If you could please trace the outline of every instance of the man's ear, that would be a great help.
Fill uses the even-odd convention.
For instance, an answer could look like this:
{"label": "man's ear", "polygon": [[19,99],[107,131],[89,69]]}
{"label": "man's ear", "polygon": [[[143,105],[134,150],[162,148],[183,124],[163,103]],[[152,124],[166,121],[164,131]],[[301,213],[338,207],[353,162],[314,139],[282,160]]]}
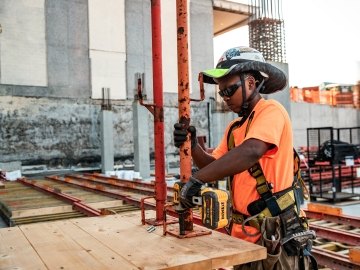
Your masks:
{"label": "man's ear", "polygon": [[252,90],[256,88],[256,82],[254,77],[253,76],[249,76],[248,78],[248,82],[249,88],[250,89]]}

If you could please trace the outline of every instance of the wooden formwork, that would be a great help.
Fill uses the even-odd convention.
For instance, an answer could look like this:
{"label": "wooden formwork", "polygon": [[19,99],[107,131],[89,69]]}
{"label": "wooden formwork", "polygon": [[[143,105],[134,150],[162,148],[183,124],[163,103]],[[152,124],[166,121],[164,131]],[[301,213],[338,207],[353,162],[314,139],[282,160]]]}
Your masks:
{"label": "wooden formwork", "polygon": [[309,203],[308,208],[304,210],[309,219],[309,227],[316,232],[317,238],[314,242],[312,252],[317,259],[320,265],[327,267],[334,270],[351,270],[360,269],[360,263],[356,260],[358,259],[357,248],[360,244],[360,218],[346,215],[343,214],[341,208],[329,205],[325,205],[317,203]]}
{"label": "wooden formwork", "polygon": [[[55,220],[73,218],[87,216],[83,213],[74,209],[73,205],[56,197],[49,193],[45,193],[15,181],[16,182],[5,182],[5,188],[0,190],[0,214],[8,225],[13,226],[23,224]],[[114,212],[119,212],[127,210],[133,210],[137,208],[129,205],[124,205],[123,201],[99,194],[94,191],[85,190],[80,187],[75,187],[65,183],[60,183],[47,180],[36,180],[35,182],[41,185],[50,187],[58,192],[75,197],[90,207],[97,209],[109,209]]]}
{"label": "wooden formwork", "polygon": [[[140,212],[130,212],[122,214],[100,217],[82,218],[60,221],[23,225],[13,228],[0,229],[0,254],[2,254],[1,266],[7,269],[89,269],[191,269],[196,270],[213,269],[241,264],[266,258],[266,248],[214,231],[209,235],[192,238],[181,239],[168,235],[164,236],[161,229],[149,232],[148,227],[141,225]],[[154,212],[150,211],[146,216],[154,216]]]}

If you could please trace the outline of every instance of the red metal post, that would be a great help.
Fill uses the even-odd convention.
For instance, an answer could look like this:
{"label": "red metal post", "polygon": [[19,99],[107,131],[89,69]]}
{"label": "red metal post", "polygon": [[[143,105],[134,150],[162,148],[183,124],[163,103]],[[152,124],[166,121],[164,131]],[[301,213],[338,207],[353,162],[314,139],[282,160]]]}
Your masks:
{"label": "red metal post", "polygon": [[[176,0],[177,8],[177,43],[178,65],[178,91],[179,113],[179,122],[188,127],[190,123],[190,105],[189,84],[190,86],[189,77],[188,45],[188,18],[187,0]],[[180,178],[182,182],[187,182],[191,174],[191,144],[189,136],[188,139],[180,148]],[[179,213],[179,222],[181,229],[181,234],[186,233],[183,231],[193,231],[192,209]]]}
{"label": "red metal post", "polygon": [[[188,53],[188,44],[187,5],[187,0],[177,0],[177,41],[178,63],[178,91],[179,113],[179,122],[189,126],[190,120],[190,106],[189,83],[189,76]],[[183,181],[187,181],[191,175],[191,144],[189,139],[180,147],[180,179]]]}
{"label": "red metal post", "polygon": [[164,123],[163,100],[162,66],[161,21],[161,0],[152,0],[151,5],[152,38],[152,50],[153,72],[153,86],[154,110],[154,119],[155,163],[155,187],[156,209],[156,221],[163,221],[163,211],[166,201],[165,163],[164,138]]}

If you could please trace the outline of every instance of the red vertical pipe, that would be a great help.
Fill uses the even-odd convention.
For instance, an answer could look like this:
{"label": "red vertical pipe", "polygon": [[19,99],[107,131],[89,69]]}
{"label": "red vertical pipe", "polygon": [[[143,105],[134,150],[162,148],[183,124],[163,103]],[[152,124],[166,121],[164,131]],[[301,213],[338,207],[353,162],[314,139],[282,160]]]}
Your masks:
{"label": "red vertical pipe", "polygon": [[156,209],[156,220],[158,221],[163,220],[163,210],[165,205],[166,199],[165,165],[164,138],[164,124],[163,101],[162,67],[161,21],[161,0],[152,0],[151,5],[152,38],[152,53],[153,75],[153,86],[154,110],[154,118],[155,162],[155,187]]}
{"label": "red vertical pipe", "polygon": [[[188,38],[188,23],[187,0],[177,0],[177,43],[178,65],[178,92],[179,114],[179,122],[188,127],[190,123],[190,104],[189,83]],[[180,178],[182,182],[187,182],[191,174],[191,144],[189,135],[187,141],[180,147]],[[186,234],[186,231],[193,231],[193,218],[191,209],[187,209],[186,211],[179,213],[180,235]]]}
{"label": "red vertical pipe", "polygon": [[[178,63],[178,91],[179,113],[179,122],[189,126],[190,120],[190,108],[189,85],[189,74],[188,51],[188,44],[187,5],[187,0],[177,0],[177,41]],[[180,150],[180,179],[184,182],[188,180],[191,175],[191,144],[189,138],[181,147]]]}

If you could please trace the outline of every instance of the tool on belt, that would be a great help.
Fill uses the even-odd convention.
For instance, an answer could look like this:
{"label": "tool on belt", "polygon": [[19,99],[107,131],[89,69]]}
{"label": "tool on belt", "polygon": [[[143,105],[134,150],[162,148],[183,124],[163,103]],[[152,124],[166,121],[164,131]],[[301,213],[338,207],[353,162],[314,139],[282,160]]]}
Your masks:
{"label": "tool on belt", "polygon": [[[216,188],[204,187],[197,196],[193,196],[192,201],[194,205],[199,207],[201,215],[202,222],[205,227],[212,229],[219,229],[224,227],[228,225],[230,221],[231,211],[231,200],[229,191],[217,189]],[[184,184],[183,182],[176,182],[174,185],[174,205],[181,206],[179,197],[180,191]]]}

